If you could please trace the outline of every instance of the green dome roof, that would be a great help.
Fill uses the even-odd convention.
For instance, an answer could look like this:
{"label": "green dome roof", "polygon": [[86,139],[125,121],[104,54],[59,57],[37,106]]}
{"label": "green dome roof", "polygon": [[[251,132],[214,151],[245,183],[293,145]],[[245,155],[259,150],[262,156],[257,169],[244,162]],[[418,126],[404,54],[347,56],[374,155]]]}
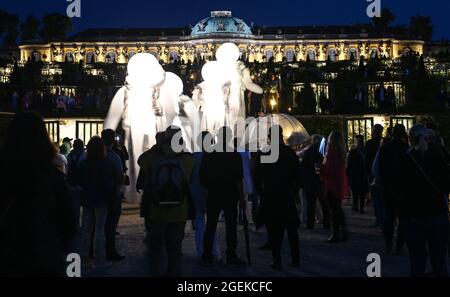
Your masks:
{"label": "green dome roof", "polygon": [[230,11],[212,11],[211,16],[199,22],[193,27],[192,31],[191,36],[200,36],[212,34],[229,34],[248,35],[252,35],[251,29],[243,20],[233,17]]}

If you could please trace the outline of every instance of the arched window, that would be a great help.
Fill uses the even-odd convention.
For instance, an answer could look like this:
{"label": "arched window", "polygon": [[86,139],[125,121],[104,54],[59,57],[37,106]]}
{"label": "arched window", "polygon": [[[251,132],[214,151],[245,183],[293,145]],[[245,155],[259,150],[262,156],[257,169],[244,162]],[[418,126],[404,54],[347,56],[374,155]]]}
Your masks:
{"label": "arched window", "polygon": [[128,58],[132,58],[136,53],[137,52],[131,51],[129,52],[128,53]]}
{"label": "arched window", "polygon": [[74,55],[73,52],[67,52],[65,55],[65,62],[72,63],[75,61]]}
{"label": "arched window", "polygon": [[330,60],[334,62],[335,60],[336,62],[336,52],[334,48],[332,48],[328,50],[328,57]]}
{"label": "arched window", "polygon": [[32,60],[35,62],[39,62],[41,59],[41,54],[39,52],[35,51],[32,53]]}
{"label": "arched window", "polygon": [[95,63],[95,56],[94,52],[88,52],[86,55],[86,64],[91,64]]}
{"label": "arched window", "polygon": [[409,48],[405,48],[403,52],[403,56],[409,56],[411,53],[411,49]]}
{"label": "arched window", "polygon": [[357,60],[358,58],[358,52],[356,48],[350,48],[348,52],[348,59],[352,59]]}
{"label": "arched window", "polygon": [[294,50],[290,49],[289,48],[286,52],[286,58],[287,62],[293,62],[294,60],[294,54],[295,56]]}
{"label": "arched window", "polygon": [[171,61],[175,61],[179,59],[179,55],[178,52],[173,51],[171,52],[170,53],[170,59]]}
{"label": "arched window", "polygon": [[267,50],[266,53],[266,57],[268,63],[273,56],[273,51],[271,50]]}
{"label": "arched window", "polygon": [[373,58],[371,59],[378,57],[378,49],[376,48],[371,48],[370,53],[370,58]]}
{"label": "arched window", "polygon": [[240,59],[246,58],[246,50],[243,48],[239,48],[240,54]]}
{"label": "arched window", "polygon": [[307,52],[307,56],[310,61],[315,61],[316,59],[316,54],[315,50],[311,49],[308,49]]}
{"label": "arched window", "polygon": [[116,53],[114,52],[108,52],[106,56],[105,61],[107,63],[115,63],[116,61]]}

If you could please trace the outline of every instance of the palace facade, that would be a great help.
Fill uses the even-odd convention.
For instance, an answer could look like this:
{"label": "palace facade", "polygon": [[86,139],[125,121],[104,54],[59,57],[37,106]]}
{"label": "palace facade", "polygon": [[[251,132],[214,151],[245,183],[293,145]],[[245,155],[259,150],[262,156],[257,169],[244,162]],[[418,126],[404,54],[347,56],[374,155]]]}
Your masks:
{"label": "palace facade", "polygon": [[370,32],[362,27],[354,26],[319,26],[297,27],[251,27],[242,20],[233,16],[230,11],[213,11],[209,17],[198,22],[195,26],[183,28],[121,29],[88,29],[66,39],[52,42],[24,44],[20,46],[20,58],[22,62],[32,59],[45,62],[70,62],[90,64],[99,63],[126,63],[134,54],[144,52],[152,53],[164,64],[178,59],[186,63],[201,58],[207,60],[213,59],[215,51],[223,42],[232,42],[238,45],[244,58],[250,62],[267,62],[273,58],[274,62],[307,60],[316,61],[358,59],[362,56],[369,58],[378,56],[396,59],[409,52],[414,52],[420,54],[424,53],[424,41],[407,35],[393,34],[381,34]]}

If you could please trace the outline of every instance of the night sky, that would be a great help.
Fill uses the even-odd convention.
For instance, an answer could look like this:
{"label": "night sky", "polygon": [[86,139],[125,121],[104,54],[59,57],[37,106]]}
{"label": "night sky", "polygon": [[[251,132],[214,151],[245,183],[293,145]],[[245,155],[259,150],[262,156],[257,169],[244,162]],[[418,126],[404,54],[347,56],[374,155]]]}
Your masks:
{"label": "night sky", "polygon": [[[123,0],[81,0],[82,6],[82,17],[74,20],[74,31],[78,31],[88,28],[115,27],[182,27],[189,24],[193,25],[198,21],[208,16],[211,10],[231,10],[234,16],[242,19],[248,24],[254,23],[260,25],[272,26],[346,24],[369,22],[366,12],[367,0],[241,0]],[[434,39],[450,38],[450,0],[428,0],[424,1],[412,0],[382,0],[382,6],[391,9],[396,16],[395,24],[408,24],[411,16],[418,14],[431,16],[435,27]],[[65,13],[68,2],[64,0],[1,0],[0,9],[20,14],[22,18],[31,13],[38,17],[50,12],[56,12]]]}

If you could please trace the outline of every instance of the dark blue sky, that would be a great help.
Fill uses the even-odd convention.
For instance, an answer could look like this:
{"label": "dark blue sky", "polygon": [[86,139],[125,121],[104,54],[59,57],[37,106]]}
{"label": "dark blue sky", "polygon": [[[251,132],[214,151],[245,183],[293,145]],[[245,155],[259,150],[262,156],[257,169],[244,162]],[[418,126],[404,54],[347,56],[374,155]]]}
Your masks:
{"label": "dark blue sky", "polygon": [[[74,20],[74,30],[78,31],[86,28],[95,27],[179,27],[189,24],[193,25],[199,20],[208,16],[211,10],[231,10],[234,16],[241,18],[249,24],[253,22],[259,25],[304,25],[347,24],[370,21],[366,14],[366,8],[368,4],[365,0],[182,0],[81,0],[82,6],[82,17]],[[446,0],[382,0],[382,7],[390,8],[397,18],[395,23],[408,23],[411,16],[418,14],[431,16],[435,27],[434,39],[450,38],[450,1]],[[65,13],[68,2],[64,0],[1,0],[0,9],[19,14],[23,17],[30,13],[40,17],[47,12],[56,12]]]}

